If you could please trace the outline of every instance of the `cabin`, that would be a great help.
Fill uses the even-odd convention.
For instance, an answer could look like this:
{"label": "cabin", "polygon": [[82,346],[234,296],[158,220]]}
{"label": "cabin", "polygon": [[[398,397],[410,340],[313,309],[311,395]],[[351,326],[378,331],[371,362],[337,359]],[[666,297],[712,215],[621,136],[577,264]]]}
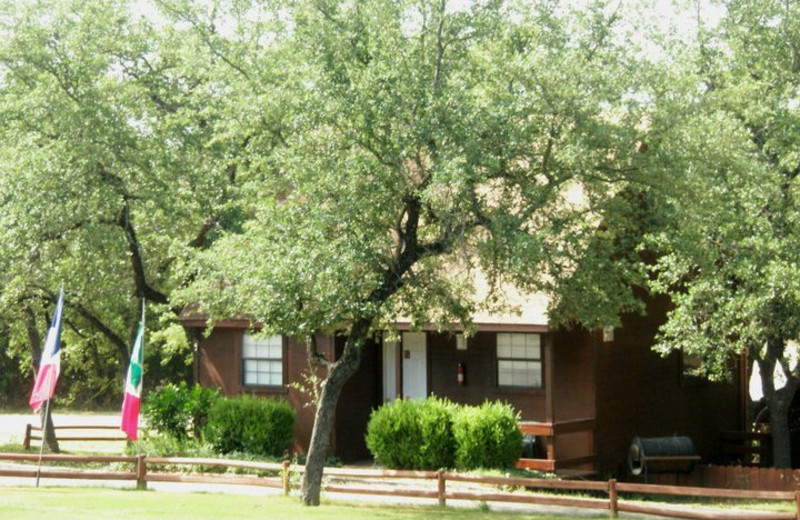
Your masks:
{"label": "cabin", "polygon": [[[651,349],[658,326],[664,320],[668,303],[663,297],[647,300],[646,314],[623,315],[621,327],[601,330],[551,329],[547,324],[545,296],[529,297],[519,314],[497,316],[475,315],[477,333],[468,338],[458,332],[412,331],[406,323],[398,322],[394,341],[378,333],[364,351],[360,370],[347,384],[338,403],[331,446],[334,455],[347,463],[370,458],[363,439],[371,411],[385,402],[400,398],[421,398],[433,394],[460,403],[479,404],[487,400],[505,400],[519,411],[530,452],[520,464],[545,471],[595,473],[603,476],[624,474],[633,437],[687,436],[693,440],[697,453],[705,463],[720,460],[722,432],[745,430],[746,374],[737,371],[732,381],[717,384],[695,376],[693,360],[674,354],[663,358]],[[302,455],[309,445],[314,413],[307,394],[299,386],[308,374],[309,364],[304,347],[285,337],[260,338],[249,333],[250,322],[242,318],[218,322],[207,337],[196,333],[196,375],[200,384],[219,387],[224,395],[249,394],[284,398],[298,411],[293,450]],[[319,347],[330,360],[342,353],[344,337],[318,337]],[[197,333],[206,327],[204,317],[190,314],[181,319],[186,328]]]}

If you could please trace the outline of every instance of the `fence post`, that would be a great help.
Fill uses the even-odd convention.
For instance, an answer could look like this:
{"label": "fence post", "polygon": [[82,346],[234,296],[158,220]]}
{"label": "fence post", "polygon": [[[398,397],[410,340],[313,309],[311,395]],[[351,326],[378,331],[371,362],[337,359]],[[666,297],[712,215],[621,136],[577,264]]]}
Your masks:
{"label": "fence post", "polygon": [[27,423],[26,426],[24,438],[23,443],[23,448],[26,450],[30,449],[31,436],[32,426],[30,423]]}
{"label": "fence post", "polygon": [[443,470],[439,469],[437,473],[438,489],[438,503],[440,507],[446,506],[446,483]]}
{"label": "fence post", "polygon": [[797,520],[800,520],[800,486],[797,486],[795,490],[796,513],[796,516]]}
{"label": "fence post", "polygon": [[290,462],[286,459],[283,463],[283,472],[282,476],[283,480],[283,492],[287,497],[290,493]]}
{"label": "fence post", "polygon": [[618,494],[616,485],[618,481],[615,479],[609,479],[609,513],[612,518],[618,518]]}
{"label": "fence post", "polygon": [[136,476],[137,484],[137,489],[142,490],[147,490],[146,472],[147,474],[146,461],[146,455],[138,455],[137,458]]}

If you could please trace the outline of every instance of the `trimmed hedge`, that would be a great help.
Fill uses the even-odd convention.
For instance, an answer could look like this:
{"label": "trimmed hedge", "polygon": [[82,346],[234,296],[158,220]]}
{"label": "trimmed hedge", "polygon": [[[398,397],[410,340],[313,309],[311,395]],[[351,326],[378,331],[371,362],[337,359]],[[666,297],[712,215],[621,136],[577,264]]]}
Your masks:
{"label": "trimmed hedge", "polygon": [[269,457],[282,457],[291,446],[296,413],[285,400],[258,398],[246,395],[230,398],[220,399],[211,407],[204,433],[205,439],[215,451],[222,454],[240,452]]}
{"label": "trimmed hedge", "polygon": [[456,441],[456,467],[463,470],[470,470],[480,468],[512,468],[520,456],[523,437],[518,424],[519,414],[508,404],[488,401],[479,407],[466,406],[457,408],[454,418],[453,430]]}
{"label": "trimmed hedge", "polygon": [[455,440],[452,429],[452,403],[429,396],[427,400],[413,401],[397,400],[373,411],[367,427],[366,440],[367,447],[379,463],[390,468],[403,469],[433,470],[445,467],[452,467],[455,459]]}
{"label": "trimmed hedge", "polygon": [[398,400],[384,405],[373,411],[367,428],[366,441],[368,448],[379,464],[395,469],[432,470],[443,468],[454,468],[465,470],[479,468],[506,468],[512,466],[521,455],[522,435],[518,426],[518,414],[506,403],[485,403],[478,407],[454,404],[446,400],[431,397],[416,401]]}

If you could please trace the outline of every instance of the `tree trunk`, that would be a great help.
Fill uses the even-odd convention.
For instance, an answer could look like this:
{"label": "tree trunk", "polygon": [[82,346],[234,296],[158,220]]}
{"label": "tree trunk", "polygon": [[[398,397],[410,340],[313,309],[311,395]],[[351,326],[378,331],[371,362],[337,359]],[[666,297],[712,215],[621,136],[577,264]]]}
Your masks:
{"label": "tree trunk", "polygon": [[785,352],[785,342],[781,337],[768,340],[763,359],[758,359],[762,386],[770,418],[770,430],[773,446],[773,467],[780,468],[791,468],[791,444],[788,414],[797,388],[798,382],[789,371],[782,368],[787,378],[786,385],[779,389],[775,388],[774,374],[776,366],[780,366]]}
{"label": "tree trunk", "polygon": [[789,406],[784,404],[784,399],[767,400],[767,404],[770,415],[770,428],[773,447],[773,467],[778,468],[791,468],[791,448],[790,431],[788,417]]}
{"label": "tree trunk", "polygon": [[322,382],[320,395],[315,417],[302,485],[302,500],[305,505],[318,506],[320,502],[321,487],[324,465],[330,443],[331,433],[334,423],[335,410],[342,390],[345,384],[355,373],[360,366],[361,358],[361,349],[367,338],[371,320],[361,320],[353,327],[345,345],[344,351],[340,359],[333,364],[325,381]]}
{"label": "tree trunk", "polygon": [[52,413],[50,408],[47,404],[43,404],[39,411],[43,436],[43,441],[51,453],[60,453],[60,449],[55,432],[52,417]]}

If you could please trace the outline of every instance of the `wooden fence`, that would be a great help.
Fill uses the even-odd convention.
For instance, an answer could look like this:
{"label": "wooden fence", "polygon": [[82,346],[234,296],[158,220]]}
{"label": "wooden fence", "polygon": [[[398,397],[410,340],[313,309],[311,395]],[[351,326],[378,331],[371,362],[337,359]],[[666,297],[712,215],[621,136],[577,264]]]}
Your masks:
{"label": "wooden fence", "polygon": [[787,491],[791,492],[800,486],[800,469],[789,469],[767,468],[754,466],[718,465],[698,465],[691,474],[667,474],[651,475],[647,477],[646,482],[652,484],[698,487],[720,488],[736,490]]}
{"label": "wooden fence", "polygon": [[[53,426],[58,442],[65,441],[123,441],[128,440],[120,430],[119,426],[93,425],[66,425],[64,426]],[[26,426],[22,444],[26,450],[30,448],[32,440],[42,441],[42,427],[28,423]],[[78,432],[78,435],[61,435],[59,432],[67,431]],[[103,435],[81,433],[84,432],[107,432]]]}
{"label": "wooden fence", "polygon": [[[443,506],[450,500],[463,500],[564,506],[608,511],[610,517],[616,517],[620,511],[642,514],[652,514],[672,518],[750,520],[800,520],[800,490],[775,492],[700,488],[694,487],[625,483],[614,481],[568,481],[545,479],[477,476],[441,471],[399,471],[339,468],[326,468],[324,473],[329,481],[323,488],[328,492],[428,498]],[[140,488],[145,488],[148,482],[177,482],[254,485],[281,489],[285,495],[291,491],[292,475],[304,472],[303,466],[293,467],[287,461],[281,464],[219,459],[58,455],[44,455],[44,462],[117,464],[131,466],[128,471],[57,469],[50,467],[41,470],[40,477],[64,479],[121,480],[135,481]],[[722,512],[698,506],[685,509],[621,498],[619,493],[701,497],[742,500],[789,501],[794,503],[795,512],[744,511],[729,509]],[[175,474],[163,471],[164,466],[194,466],[243,469],[272,475]],[[0,467],[0,476],[36,478],[38,470],[28,467]],[[0,461],[36,462],[39,455],[0,453]],[[592,498],[556,494],[557,490],[569,493],[579,492],[600,497]],[[481,485],[480,490],[465,489],[463,483]]]}

